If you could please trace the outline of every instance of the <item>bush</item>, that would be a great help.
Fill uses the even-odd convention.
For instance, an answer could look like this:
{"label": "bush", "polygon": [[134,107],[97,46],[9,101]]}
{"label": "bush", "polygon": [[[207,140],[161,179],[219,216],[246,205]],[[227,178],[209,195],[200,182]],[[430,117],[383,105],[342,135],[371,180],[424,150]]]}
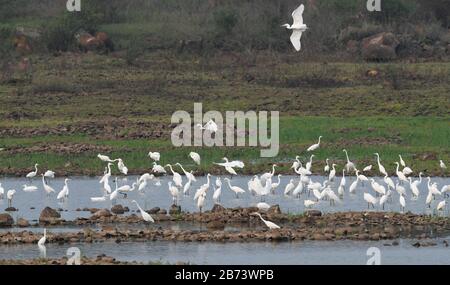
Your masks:
{"label": "bush", "polygon": [[236,11],[228,9],[229,8],[224,8],[214,13],[214,21],[217,32],[219,35],[224,36],[231,35],[233,31],[233,30],[238,23],[238,17]]}

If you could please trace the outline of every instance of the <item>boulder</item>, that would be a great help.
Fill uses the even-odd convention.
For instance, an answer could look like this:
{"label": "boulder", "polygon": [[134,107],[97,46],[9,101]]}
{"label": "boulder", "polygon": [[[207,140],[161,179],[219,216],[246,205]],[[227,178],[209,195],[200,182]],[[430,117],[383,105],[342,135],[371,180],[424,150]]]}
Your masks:
{"label": "boulder", "polygon": [[39,222],[47,223],[48,222],[53,222],[61,218],[61,216],[59,212],[49,207],[45,207],[41,212],[39,218]]}
{"label": "boulder", "polygon": [[305,215],[308,217],[318,217],[322,216],[322,215],[321,211],[317,210],[309,210],[305,212]]}
{"label": "boulder", "polygon": [[224,206],[218,204],[214,204],[213,209],[212,207],[211,212],[223,212],[227,210],[223,207]]}
{"label": "boulder", "polygon": [[361,45],[361,52],[364,59],[369,60],[388,60],[395,59],[397,56],[396,50],[400,42],[394,34],[389,32],[383,32],[378,34],[377,34],[370,37],[364,38]]}
{"label": "boulder", "polygon": [[17,221],[17,223],[16,223],[18,227],[29,227],[30,225],[30,223],[28,222],[29,221],[23,218],[19,218]]}
{"label": "boulder", "polygon": [[14,207],[9,207],[4,210],[7,212],[13,212],[18,211],[18,209]]}
{"label": "boulder", "polygon": [[125,212],[125,210],[123,206],[119,204],[118,205],[114,205],[111,209],[111,211],[112,213],[117,215],[124,214]]}
{"label": "boulder", "polygon": [[181,213],[181,206],[179,206],[174,204],[170,207],[169,212],[169,214],[172,215],[176,215]]}
{"label": "boulder", "polygon": [[12,217],[9,214],[3,213],[4,214],[0,214],[0,228],[5,227],[11,227],[13,225],[14,221]]}
{"label": "boulder", "polygon": [[107,209],[103,209],[99,210],[92,215],[91,219],[94,219],[102,217],[110,217],[112,216],[111,212]]}
{"label": "boulder", "polygon": [[148,212],[150,214],[157,214],[160,210],[160,208],[159,207],[155,207],[149,210],[145,212]]}
{"label": "boulder", "polygon": [[274,205],[270,207],[267,212],[269,214],[280,214],[282,213],[279,205]]}
{"label": "boulder", "polygon": [[225,222],[220,220],[214,220],[216,221],[211,221],[206,224],[207,229],[214,230],[223,230],[225,227]]}

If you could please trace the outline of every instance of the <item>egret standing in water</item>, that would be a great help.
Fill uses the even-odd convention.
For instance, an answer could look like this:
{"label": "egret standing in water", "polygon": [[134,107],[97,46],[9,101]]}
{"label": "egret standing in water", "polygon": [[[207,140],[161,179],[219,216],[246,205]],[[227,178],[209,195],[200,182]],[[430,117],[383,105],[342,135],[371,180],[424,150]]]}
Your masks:
{"label": "egret standing in water", "polygon": [[151,215],[149,214],[141,208],[137,202],[138,201],[132,200],[131,202],[136,204],[136,205],[140,212],[141,216],[142,217],[144,221],[153,223],[155,222]]}
{"label": "egret standing in water", "polygon": [[7,197],[8,203],[8,207],[12,207],[12,200],[16,192],[16,190],[14,189],[10,189],[12,190],[8,190],[6,195]]}
{"label": "egret standing in water", "polygon": [[292,15],[293,19],[293,25],[285,24],[281,26],[287,29],[292,30],[292,34],[290,38],[290,40],[294,47],[296,51],[300,51],[301,49],[301,41],[302,33],[306,31],[309,28],[303,22],[303,18],[304,6],[302,3],[297,9],[293,11]]}
{"label": "egret standing in water", "polygon": [[280,229],[280,226],[279,226],[274,223],[270,221],[265,220],[261,215],[260,213],[255,212],[250,215],[253,215],[258,216],[270,230],[279,229]]}
{"label": "egret standing in water", "polygon": [[39,245],[37,246],[43,246],[45,244],[47,236],[46,235],[46,228],[44,228],[44,236],[40,238],[37,244]]}

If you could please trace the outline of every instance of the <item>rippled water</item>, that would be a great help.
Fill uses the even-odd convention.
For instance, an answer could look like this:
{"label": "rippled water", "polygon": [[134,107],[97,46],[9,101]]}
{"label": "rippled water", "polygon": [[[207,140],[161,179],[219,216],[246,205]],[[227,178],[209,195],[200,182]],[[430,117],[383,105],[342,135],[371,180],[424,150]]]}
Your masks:
{"label": "rippled water", "polygon": [[[61,214],[64,219],[71,220],[77,217],[85,217],[90,216],[90,212],[82,212],[74,211],[78,208],[90,207],[107,208],[111,207],[111,201],[100,202],[96,203],[90,201],[90,197],[97,197],[103,195],[97,178],[75,177],[69,182],[70,194],[68,201],[60,204],[56,199],[56,194],[46,197],[39,179],[34,181],[34,185],[39,186],[39,191],[32,193],[22,192],[22,185],[27,181],[23,179],[8,178],[0,180],[6,192],[9,189],[16,189],[17,192],[13,200],[13,206],[20,210],[12,213],[14,218],[22,217],[32,221],[38,219],[40,211],[45,206],[65,209]],[[143,194],[136,191],[129,194],[127,199],[120,199],[116,202],[129,207],[133,212],[136,208],[130,201],[136,199],[144,209],[149,209],[156,206],[167,209],[173,204],[166,182],[171,181],[171,177],[163,177],[161,181],[161,186],[156,186],[151,182]],[[326,212],[349,211],[358,211],[367,210],[367,204],[363,199],[363,192],[367,190],[373,192],[368,184],[360,185],[352,196],[346,192],[343,203],[332,207],[327,201],[322,201],[313,208]],[[281,184],[276,191],[276,195],[267,196],[265,201],[270,204],[279,204],[284,212],[295,213],[300,213],[304,211],[303,201],[307,199],[314,199],[312,195],[308,198],[305,194],[298,199],[283,196],[285,186],[293,177],[286,176],[282,178]],[[245,192],[238,200],[225,183],[223,182],[221,204],[226,207],[247,207],[255,204],[261,200]],[[427,192],[427,184],[425,178],[420,186],[421,195],[418,200],[412,202],[409,185],[405,185],[409,194],[406,200],[406,211],[417,213],[432,213],[440,200],[433,201],[432,208],[428,210],[425,205],[425,200]],[[196,204],[193,200],[193,194],[198,187],[206,182],[206,177],[198,177],[196,182],[191,188],[191,196],[181,196],[179,203],[184,211],[198,211]],[[247,182],[252,177],[233,177],[232,184],[247,190]],[[394,193],[392,202],[386,206],[385,211],[400,211],[398,194]],[[63,179],[55,179],[50,183],[59,193],[64,183]],[[450,184],[450,178],[433,178],[432,181],[438,183],[440,190],[443,185]],[[213,205],[212,197],[213,193],[212,188],[208,193],[205,209],[210,209]],[[120,181],[119,186],[125,183],[131,184],[137,177],[128,177],[128,181]],[[8,206],[6,199],[0,201],[0,209],[4,209]],[[314,176],[311,180],[319,182],[324,181],[324,177]],[[354,181],[353,177],[347,177],[347,187]],[[334,191],[339,184],[339,177],[335,182]],[[213,186],[216,178],[213,177],[212,184]],[[444,215],[449,215],[447,210]],[[114,188],[112,181],[110,185]]]}
{"label": "rippled water", "polygon": [[[384,246],[393,243],[384,241],[374,242],[347,241],[319,242],[309,241],[303,242],[281,243],[184,243],[158,242],[136,243],[122,243],[118,244],[110,242],[95,244],[78,244],[64,245],[50,244],[46,245],[46,256],[55,258],[65,256],[68,248],[75,246],[79,248],[83,256],[94,257],[101,254],[112,256],[121,261],[137,261],[146,263],[158,261],[166,263],[187,262],[194,264],[224,264],[235,265],[252,264],[256,265],[275,264],[306,264],[310,265],[329,264],[346,264],[364,265],[370,257],[366,254],[369,248],[376,247],[380,249],[380,258],[381,264],[409,264],[413,265],[426,264],[450,264],[450,248],[444,246],[441,240],[434,240],[437,246],[416,248],[412,246],[413,240],[400,240],[398,246]],[[37,245],[20,245],[16,246],[0,246],[0,259],[25,259],[43,257]]]}

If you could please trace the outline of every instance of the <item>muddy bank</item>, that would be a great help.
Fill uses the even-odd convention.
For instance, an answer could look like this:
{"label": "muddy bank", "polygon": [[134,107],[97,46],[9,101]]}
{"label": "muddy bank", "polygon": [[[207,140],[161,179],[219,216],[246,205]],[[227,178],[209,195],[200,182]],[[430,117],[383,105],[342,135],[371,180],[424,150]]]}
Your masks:
{"label": "muddy bank", "polygon": [[[63,257],[61,258],[40,258],[36,259],[14,260],[0,260],[0,265],[67,265],[68,261],[68,257]],[[112,257],[104,255],[100,255],[95,258],[82,257],[80,261],[80,265],[143,265],[143,263],[135,262],[129,262],[119,261]],[[147,263],[149,265],[153,263]]]}
{"label": "muddy bank", "polygon": [[[408,213],[348,212],[321,215],[321,212],[312,210],[300,215],[283,214],[274,206],[270,212],[263,214],[264,218],[278,224],[282,228],[278,230],[268,230],[258,218],[250,214],[257,209],[251,208],[217,209],[203,213],[177,213],[170,215],[154,214],[155,224],[146,223],[140,217],[133,214],[127,217],[123,216],[113,215],[107,210],[99,210],[90,219],[79,218],[73,221],[56,220],[40,224],[48,228],[47,242],[60,244],[73,243],[92,243],[110,241],[114,242],[179,241],[191,242],[197,241],[236,242],[261,242],[272,241],[277,242],[311,240],[391,240],[400,238],[421,239],[445,236],[450,233],[450,219],[446,217],[435,217]],[[0,234],[0,244],[25,244],[36,243],[43,236],[26,230],[19,232],[6,232]],[[190,221],[202,225],[203,230],[181,230],[163,229],[158,225],[167,221]],[[51,227],[58,225],[76,225],[84,227],[82,231],[69,233],[51,233]],[[145,224],[144,229],[119,229],[120,224]],[[226,225],[240,225],[242,230],[224,231]],[[101,230],[90,229],[88,225],[97,225]]]}

